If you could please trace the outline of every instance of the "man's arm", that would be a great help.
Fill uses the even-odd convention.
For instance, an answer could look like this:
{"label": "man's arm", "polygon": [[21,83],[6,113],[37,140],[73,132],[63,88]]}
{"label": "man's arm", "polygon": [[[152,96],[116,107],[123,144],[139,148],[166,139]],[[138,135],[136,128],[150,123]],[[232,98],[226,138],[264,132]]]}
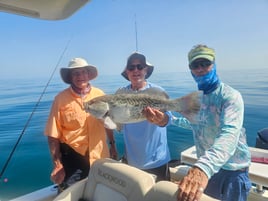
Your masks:
{"label": "man's arm", "polygon": [[106,128],[105,127],[106,131],[106,132],[108,139],[110,147],[110,157],[113,159],[117,160],[117,155],[116,144],[114,139],[113,130]]}
{"label": "man's arm", "polygon": [[65,177],[65,173],[64,168],[61,162],[60,144],[59,140],[55,138],[48,136],[48,144],[50,149],[50,153],[52,158],[53,166],[53,170],[51,174],[51,180],[55,183],[59,184],[62,183]]}

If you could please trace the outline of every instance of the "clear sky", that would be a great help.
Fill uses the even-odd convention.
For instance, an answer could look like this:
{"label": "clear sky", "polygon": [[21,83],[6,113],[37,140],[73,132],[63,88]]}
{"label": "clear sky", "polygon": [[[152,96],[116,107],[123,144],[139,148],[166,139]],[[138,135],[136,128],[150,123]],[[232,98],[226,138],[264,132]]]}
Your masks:
{"label": "clear sky", "polygon": [[1,35],[0,40],[1,48],[0,73],[2,78],[27,77],[49,77],[57,64],[68,42],[70,43],[59,64],[58,68],[67,66],[70,59],[74,57],[82,57],[98,67],[99,74],[120,74],[124,67],[128,56],[136,50],[135,21],[137,26],[138,51],[146,55],[148,61],[155,65],[156,73],[183,71],[187,70],[187,52],[196,44],[206,44],[216,50],[216,61],[219,69],[227,69],[238,68],[242,70],[250,68],[268,67],[266,59],[268,55],[268,0],[93,0],[69,18],[57,21],[47,21],[18,16],[6,13],[0,13]]}

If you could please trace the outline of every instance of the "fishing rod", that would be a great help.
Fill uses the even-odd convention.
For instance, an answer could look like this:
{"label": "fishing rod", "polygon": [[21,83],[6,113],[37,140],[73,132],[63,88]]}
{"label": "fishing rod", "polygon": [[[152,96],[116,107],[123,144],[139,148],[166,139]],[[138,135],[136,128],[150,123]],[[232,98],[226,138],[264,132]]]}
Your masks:
{"label": "fishing rod", "polygon": [[[63,57],[63,56],[68,48],[69,45],[72,39],[72,36],[67,43],[63,51],[60,56],[56,65],[47,83],[44,88],[44,89],[34,107],[23,129],[11,152],[5,164],[4,165],[2,170],[0,174],[0,179],[1,179],[12,157],[16,149],[30,122],[35,112],[41,101],[41,100],[45,93],[47,88],[49,85],[60,63]],[[6,182],[8,181],[6,177],[4,180],[4,182]]]}
{"label": "fishing rod", "polygon": [[136,14],[135,15],[135,35],[136,39],[135,37],[136,41],[136,52],[138,52],[138,39],[137,32],[138,34],[137,27]]}

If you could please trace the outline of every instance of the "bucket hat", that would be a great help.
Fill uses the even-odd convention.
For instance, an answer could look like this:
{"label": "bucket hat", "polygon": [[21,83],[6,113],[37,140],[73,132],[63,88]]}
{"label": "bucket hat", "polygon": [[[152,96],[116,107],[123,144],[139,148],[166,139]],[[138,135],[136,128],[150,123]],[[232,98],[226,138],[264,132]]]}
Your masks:
{"label": "bucket hat", "polygon": [[64,67],[60,69],[60,74],[63,81],[68,84],[71,84],[71,78],[70,73],[72,69],[83,68],[87,68],[88,72],[89,72],[89,76],[90,80],[91,80],[97,77],[98,74],[97,69],[96,67],[90,64],[88,64],[86,60],[82,58],[73,58],[69,63],[68,67]]}
{"label": "bucket hat", "polygon": [[151,75],[154,69],[154,66],[146,61],[146,57],[144,55],[137,52],[136,52],[132,54],[128,57],[126,68],[125,66],[123,73],[122,71],[121,75],[126,79],[129,80],[126,72],[127,68],[131,63],[134,59],[136,59],[140,60],[141,64],[146,66],[147,68],[147,73],[145,77],[145,79],[149,78]]}

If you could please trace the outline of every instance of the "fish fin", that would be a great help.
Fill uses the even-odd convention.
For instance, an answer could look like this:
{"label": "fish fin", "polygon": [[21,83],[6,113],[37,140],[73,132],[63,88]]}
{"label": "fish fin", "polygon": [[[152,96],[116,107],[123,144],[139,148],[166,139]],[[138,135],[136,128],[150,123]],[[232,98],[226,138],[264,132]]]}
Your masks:
{"label": "fish fin", "polygon": [[148,94],[150,95],[159,97],[165,99],[169,99],[169,95],[163,90],[159,88],[155,87],[151,87],[151,88],[146,89],[142,91],[141,92],[141,93]]}
{"label": "fish fin", "polygon": [[196,115],[200,111],[201,103],[201,98],[203,94],[203,92],[201,91],[196,91],[180,98],[174,100],[177,102],[178,106],[177,108],[178,108],[177,112],[178,112],[184,115],[184,116],[192,119],[192,117]]}
{"label": "fish fin", "polygon": [[113,129],[112,130],[117,128],[117,126],[112,120],[109,116],[106,116],[104,119],[104,127],[109,129]]}
{"label": "fish fin", "polygon": [[115,94],[146,94],[152,96],[150,95],[155,96],[157,96],[161,98],[168,99],[169,99],[169,97],[167,93],[161,89],[156,87],[150,87],[152,88],[148,88],[144,90],[138,91],[134,91],[130,89],[126,88],[121,88],[116,91]]}
{"label": "fish fin", "polygon": [[120,88],[114,93],[117,94],[124,94],[133,93],[135,92],[130,89],[126,88]]}

